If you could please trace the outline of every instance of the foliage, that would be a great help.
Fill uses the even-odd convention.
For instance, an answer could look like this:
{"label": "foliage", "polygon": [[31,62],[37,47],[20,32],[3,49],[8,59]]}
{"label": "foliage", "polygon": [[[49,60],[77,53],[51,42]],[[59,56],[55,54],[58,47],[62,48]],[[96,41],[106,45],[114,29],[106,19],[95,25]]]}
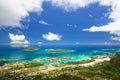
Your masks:
{"label": "foliage", "polygon": [[110,62],[113,67],[119,68],[120,66],[120,54],[117,54],[112,57]]}
{"label": "foliage", "polygon": [[[45,73],[39,73],[39,72],[35,75],[27,75],[30,73],[34,71],[34,72],[38,72],[36,71],[39,70],[33,67],[39,66],[38,67],[41,65],[32,63],[26,64],[24,64],[24,68],[28,69],[30,71],[22,71],[22,73],[13,73],[15,72],[11,73],[10,71],[5,72],[4,71],[2,75],[0,75],[0,79],[1,79],[7,78],[7,80],[13,80],[11,79],[18,80],[21,78],[21,80],[83,80],[87,79],[94,80],[105,80],[103,79],[110,80],[119,80],[120,78],[120,54],[117,54],[111,58],[111,61],[105,61],[101,63],[99,63],[93,66],[85,67],[75,66],[77,67],[69,67],[63,68],[59,70],[55,70]],[[75,63],[71,63],[69,64],[78,64],[81,62],[76,62]],[[65,65],[67,65],[70,63],[67,64],[63,64]],[[20,69],[18,66],[18,70]]]}

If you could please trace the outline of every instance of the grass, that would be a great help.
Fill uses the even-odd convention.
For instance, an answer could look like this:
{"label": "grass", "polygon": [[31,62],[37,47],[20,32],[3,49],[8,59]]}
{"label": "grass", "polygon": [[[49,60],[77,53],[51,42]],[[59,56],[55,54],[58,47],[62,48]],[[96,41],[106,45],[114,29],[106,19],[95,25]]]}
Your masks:
{"label": "grass", "polygon": [[44,65],[42,64],[38,64],[34,63],[30,63],[25,65],[24,64],[25,68],[29,68],[39,66]]}
{"label": "grass", "polygon": [[89,60],[85,60],[73,62],[62,63],[67,65],[71,65],[74,64],[72,65],[77,64],[82,64],[92,62],[95,60],[93,59]]}
{"label": "grass", "polygon": [[[39,72],[35,75],[28,75],[29,73],[36,72],[38,71],[37,67],[38,65],[38,67],[42,65],[38,64],[31,63],[27,64],[26,65],[25,63],[24,68],[28,68],[28,70],[24,70],[19,73],[13,72],[11,73],[10,71],[12,70],[4,72],[4,74],[0,75],[0,79],[7,78],[7,80],[12,80],[12,79],[16,80],[20,80],[21,77],[22,79],[23,80],[83,80],[87,79],[96,80],[102,80],[104,79],[111,80],[109,79],[114,80],[119,80],[120,78],[120,67],[115,67],[115,65],[119,65],[114,63],[117,63],[115,62],[120,63],[120,61],[117,61],[119,57],[113,57],[112,60],[114,61],[105,61],[101,63],[95,64],[97,65],[87,67],[83,67],[77,66],[73,68],[71,67],[62,68],[61,70],[55,70],[45,73],[41,73]],[[73,64],[77,64],[90,62],[92,61],[85,61],[81,62],[76,62],[66,63],[63,65]],[[16,67],[18,68],[14,68],[17,69],[19,70],[21,68]]]}

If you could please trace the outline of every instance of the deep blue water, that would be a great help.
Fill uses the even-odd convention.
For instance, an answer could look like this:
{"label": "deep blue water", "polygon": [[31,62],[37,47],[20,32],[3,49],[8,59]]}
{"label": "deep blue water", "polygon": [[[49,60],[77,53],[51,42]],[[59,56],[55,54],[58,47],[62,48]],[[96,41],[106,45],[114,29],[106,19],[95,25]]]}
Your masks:
{"label": "deep blue water", "polygon": [[[85,46],[44,46],[40,47],[36,46],[34,46],[39,48],[39,50],[35,51],[24,51],[24,48],[20,47],[15,48],[17,47],[5,46],[0,46],[0,58],[6,58],[10,60],[8,61],[0,61],[0,65],[2,65],[6,63],[15,62],[30,62],[44,64],[50,64],[55,62],[46,61],[44,61],[38,62],[34,61],[34,59],[39,58],[45,59],[47,57],[57,58],[64,57],[71,57],[75,59],[73,60],[62,60],[58,61],[58,63],[63,62],[76,61],[90,59],[90,57],[97,55],[110,54],[115,53],[119,53],[120,49],[119,51],[120,46],[98,46],[85,45],[87,46],[83,45]],[[55,54],[46,52],[45,49],[66,49],[75,50],[75,52],[67,53],[59,53]]]}

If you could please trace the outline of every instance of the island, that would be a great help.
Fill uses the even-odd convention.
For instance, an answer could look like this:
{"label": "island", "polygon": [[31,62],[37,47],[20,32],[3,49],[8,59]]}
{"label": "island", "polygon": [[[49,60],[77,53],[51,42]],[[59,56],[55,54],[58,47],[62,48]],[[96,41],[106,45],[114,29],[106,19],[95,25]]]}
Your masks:
{"label": "island", "polygon": [[74,50],[64,49],[46,49],[47,52],[54,53],[64,53],[75,52]]}
{"label": "island", "polygon": [[24,48],[24,51],[34,51],[38,50],[38,48],[30,46],[31,47],[28,47]]}
{"label": "island", "polygon": [[55,62],[57,62],[63,60],[73,60],[73,57],[69,57],[65,56],[67,57],[52,57],[40,58],[36,58],[33,60],[37,62],[46,61],[50,61],[54,63]]}
{"label": "island", "polygon": [[50,57],[45,57],[47,58],[42,59],[44,58],[36,58],[33,60],[37,62],[44,61],[54,61],[52,62],[60,60],[58,59],[60,58]]}
{"label": "island", "polygon": [[41,58],[35,58],[34,61],[38,62],[44,60]]}
{"label": "island", "polygon": [[[94,57],[90,60],[85,61],[71,62],[59,64],[44,65],[40,64],[31,63],[21,62],[17,62],[9,64],[6,64],[2,66],[0,66],[0,80],[119,80],[120,78],[120,58],[120,54],[116,54],[112,55],[110,54],[108,55],[99,55]],[[38,58],[38,60],[41,60],[41,58]],[[48,57],[47,59],[49,59]]]}
{"label": "island", "polygon": [[9,61],[9,59],[5,58],[0,58],[0,62],[3,61]]}

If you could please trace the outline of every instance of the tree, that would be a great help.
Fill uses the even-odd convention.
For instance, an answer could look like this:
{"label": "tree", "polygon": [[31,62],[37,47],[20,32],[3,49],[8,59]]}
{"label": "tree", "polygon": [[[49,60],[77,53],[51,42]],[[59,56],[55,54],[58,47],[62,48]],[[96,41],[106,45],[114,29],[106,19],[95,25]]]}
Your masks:
{"label": "tree", "polygon": [[119,68],[120,66],[120,54],[117,54],[113,56],[110,61],[111,65],[117,68]]}

